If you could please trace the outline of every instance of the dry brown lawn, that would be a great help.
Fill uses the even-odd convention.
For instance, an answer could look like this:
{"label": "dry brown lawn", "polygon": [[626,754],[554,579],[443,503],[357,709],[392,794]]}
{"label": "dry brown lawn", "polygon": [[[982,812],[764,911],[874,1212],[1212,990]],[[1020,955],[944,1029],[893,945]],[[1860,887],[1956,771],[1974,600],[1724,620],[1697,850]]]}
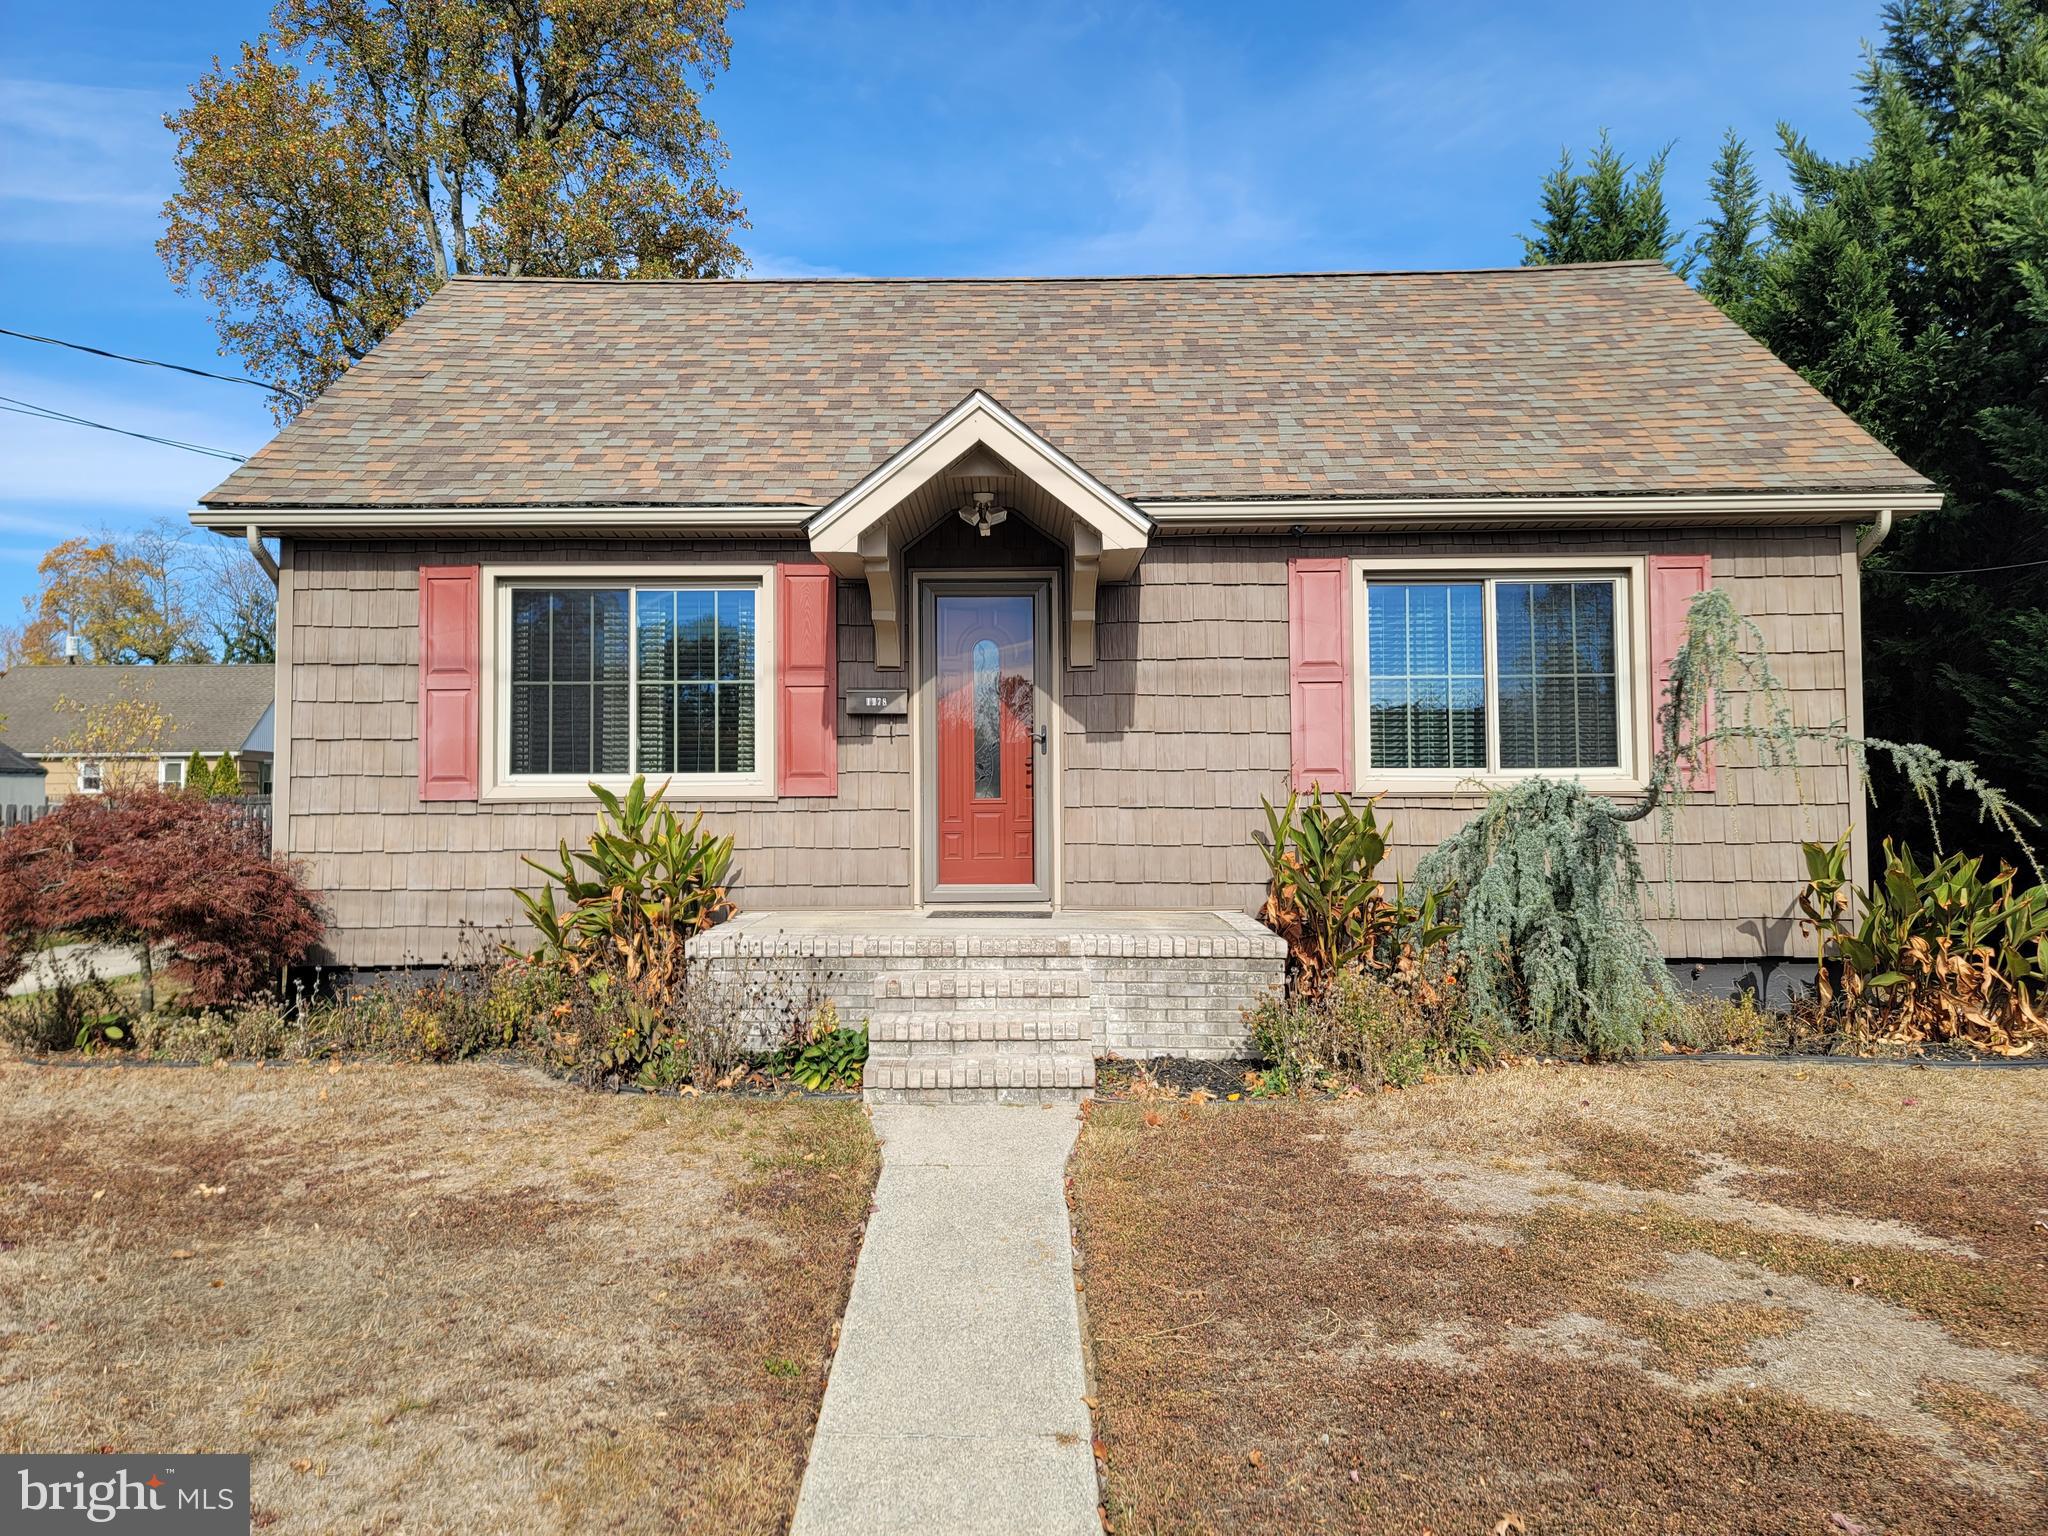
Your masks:
{"label": "dry brown lawn", "polygon": [[1523,1067],[1344,1104],[1101,1104],[1090,1115],[1072,1166],[1111,1520],[1119,1532],[1314,1530],[1421,1533],[1680,1532],[1857,1536],[2048,1531],[2048,1073],[1744,1066]]}
{"label": "dry brown lawn", "polygon": [[254,1453],[254,1526],[270,1533],[774,1531],[790,1516],[877,1168],[874,1140],[857,1105],[600,1096],[501,1066],[67,1070],[0,1064],[0,1450],[210,1450]]}

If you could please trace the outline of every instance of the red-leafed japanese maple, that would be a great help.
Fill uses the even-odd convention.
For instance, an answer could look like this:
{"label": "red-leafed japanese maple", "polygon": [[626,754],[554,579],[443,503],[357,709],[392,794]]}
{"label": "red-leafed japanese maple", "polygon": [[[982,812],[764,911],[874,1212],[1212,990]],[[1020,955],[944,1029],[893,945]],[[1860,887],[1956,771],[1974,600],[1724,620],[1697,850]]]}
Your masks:
{"label": "red-leafed japanese maple", "polygon": [[21,972],[35,943],[46,934],[71,933],[91,942],[134,946],[142,956],[143,1012],[154,1008],[152,951],[169,951],[169,972],[188,985],[187,1001],[197,1005],[223,1003],[249,994],[276,980],[281,966],[302,959],[323,933],[317,902],[290,865],[268,854],[260,827],[228,807],[197,797],[148,790],[105,797],[72,797],[43,819],[0,833],[0,985]]}

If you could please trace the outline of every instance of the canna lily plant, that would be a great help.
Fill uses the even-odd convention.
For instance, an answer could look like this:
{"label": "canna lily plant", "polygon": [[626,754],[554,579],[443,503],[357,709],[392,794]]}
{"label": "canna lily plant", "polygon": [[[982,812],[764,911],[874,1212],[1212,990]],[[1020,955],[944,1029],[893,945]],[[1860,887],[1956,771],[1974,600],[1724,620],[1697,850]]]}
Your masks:
{"label": "canna lily plant", "polygon": [[1987,877],[1980,859],[1952,853],[1924,867],[1911,849],[1884,842],[1882,871],[1856,901],[1844,876],[1848,844],[1847,835],[1832,844],[1803,844],[1809,878],[1800,903],[1817,945],[1816,990],[1823,1004],[1839,1006],[1856,1025],[1872,1018],[1891,1039],[1965,1040],[2003,1055],[2025,1054],[2048,1042],[2048,1022],[2040,1011],[2048,990],[2048,884],[2021,889],[2010,865]]}
{"label": "canna lily plant", "polygon": [[538,892],[514,891],[540,940],[539,957],[563,962],[575,971],[590,966],[616,967],[643,996],[664,997],[680,982],[686,940],[732,914],[726,883],[734,848],[732,837],[715,838],[703,831],[701,811],[686,824],[664,801],[668,784],[649,792],[643,774],[621,796],[593,782],[590,787],[599,804],[598,826],[585,849],[572,851],[564,839],[555,866],[529,857],[524,861],[546,878]]}
{"label": "canna lily plant", "polygon": [[1318,786],[1306,801],[1294,791],[1280,809],[1263,801],[1268,830],[1256,840],[1269,865],[1269,887],[1260,920],[1287,940],[1298,984],[1311,990],[1332,972],[1354,966],[1395,965],[1405,944],[1425,952],[1449,935],[1454,926],[1439,922],[1434,893],[1413,904],[1399,882],[1390,900],[1377,870],[1387,855],[1390,827],[1379,821],[1376,796],[1357,804],[1335,791],[1327,805]]}

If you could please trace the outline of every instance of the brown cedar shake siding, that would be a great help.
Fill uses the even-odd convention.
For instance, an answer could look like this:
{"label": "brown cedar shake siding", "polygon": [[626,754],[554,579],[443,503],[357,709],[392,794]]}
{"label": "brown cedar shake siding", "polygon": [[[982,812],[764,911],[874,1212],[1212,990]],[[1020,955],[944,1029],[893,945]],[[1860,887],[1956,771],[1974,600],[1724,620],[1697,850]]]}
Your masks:
{"label": "brown cedar shake siding", "polygon": [[[1060,900],[1067,908],[1254,909],[1261,897],[1260,797],[1284,798],[1289,772],[1287,561],[1298,554],[1421,558],[1709,553],[1713,578],[1761,628],[1802,722],[1822,724],[1861,716],[1848,671],[1856,573],[1851,529],[1822,526],[1532,533],[1397,532],[1155,539],[1133,580],[1101,590],[1095,667],[1061,675]],[[574,805],[421,801],[417,763],[418,567],[428,563],[645,565],[651,569],[803,557],[801,539],[486,539],[454,534],[439,539],[287,540],[282,610],[290,711],[279,727],[288,762],[278,840],[324,894],[331,920],[330,959],[352,967],[437,962],[460,945],[462,924],[516,936],[516,910],[508,889],[537,880],[520,859],[587,836],[593,818]],[[1669,887],[1652,826],[1642,827],[1654,900],[1676,906],[1654,926],[1670,958],[1742,959],[1793,954],[1801,838],[1834,838],[1856,818],[1845,767],[1822,759],[1797,780],[1749,769],[1731,753],[1714,788],[1680,813]],[[740,902],[747,907],[902,907],[911,904],[911,735],[905,720],[840,716],[838,797],[700,803],[710,826],[737,839]],[[866,589],[838,583],[839,692],[909,686],[915,674],[877,670]],[[1472,813],[1476,795],[1387,795],[1404,866]],[[945,532],[914,553],[911,568],[1019,561],[1037,536],[1027,528],[976,549]]]}

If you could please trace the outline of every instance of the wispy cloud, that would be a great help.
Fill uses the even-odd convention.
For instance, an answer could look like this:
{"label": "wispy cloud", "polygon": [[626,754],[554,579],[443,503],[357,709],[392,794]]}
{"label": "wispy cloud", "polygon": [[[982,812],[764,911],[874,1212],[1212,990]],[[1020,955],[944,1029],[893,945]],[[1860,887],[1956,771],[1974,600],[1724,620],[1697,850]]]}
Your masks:
{"label": "wispy cloud", "polygon": [[0,79],[0,136],[8,146],[0,161],[0,240],[17,243],[93,242],[154,233],[159,207],[172,188],[171,139],[161,120],[172,99],[154,91],[26,79]]}
{"label": "wispy cloud", "polygon": [[[9,468],[0,496],[0,532],[64,537],[76,531],[81,509],[92,509],[95,521],[102,510],[181,514],[234,467],[230,463],[116,434],[0,411],[0,458]],[[128,429],[248,454],[271,434],[258,402],[247,408],[189,403],[177,385],[155,395],[114,388],[82,387],[52,375],[0,369],[0,395]]]}
{"label": "wispy cloud", "polygon": [[762,278],[830,278],[857,277],[865,274],[834,266],[758,249],[748,251],[750,266],[747,276]]}

